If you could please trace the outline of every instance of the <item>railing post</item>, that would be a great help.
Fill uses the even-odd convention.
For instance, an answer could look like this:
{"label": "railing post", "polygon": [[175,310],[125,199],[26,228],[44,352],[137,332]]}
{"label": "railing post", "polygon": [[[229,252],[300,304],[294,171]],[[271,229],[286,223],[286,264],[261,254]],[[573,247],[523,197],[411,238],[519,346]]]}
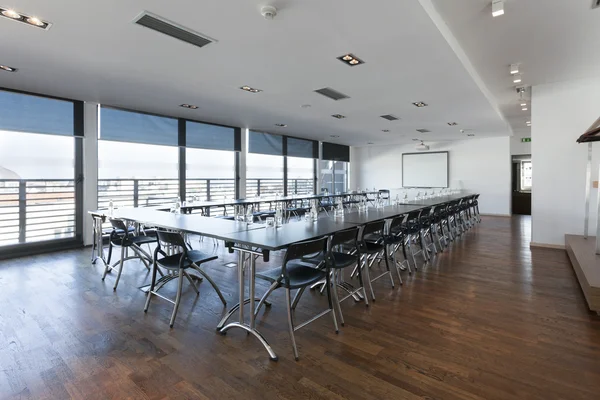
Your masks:
{"label": "railing post", "polygon": [[134,179],[133,184],[133,197],[134,207],[138,207],[139,205],[139,183],[138,179]]}
{"label": "railing post", "polygon": [[294,194],[297,194],[298,192],[298,179],[295,179],[294,182]]}
{"label": "railing post", "polygon": [[26,239],[26,180],[20,180],[19,183],[18,199],[19,209],[19,235],[18,239],[19,243],[25,243]]}
{"label": "railing post", "polygon": [[210,181],[210,179],[206,179],[206,185],[207,201],[210,201],[211,199]]}
{"label": "railing post", "polygon": [[261,182],[261,180],[259,179],[257,179],[257,195],[260,196],[261,192],[260,188]]}

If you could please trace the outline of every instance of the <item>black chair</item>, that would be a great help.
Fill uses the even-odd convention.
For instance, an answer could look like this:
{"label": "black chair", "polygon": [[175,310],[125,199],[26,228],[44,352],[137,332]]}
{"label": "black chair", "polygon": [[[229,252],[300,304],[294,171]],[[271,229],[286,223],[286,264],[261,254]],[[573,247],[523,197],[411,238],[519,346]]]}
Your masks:
{"label": "black chair", "polygon": [[[402,232],[405,238],[404,243],[408,250],[413,261],[413,265],[417,271],[418,265],[416,261],[416,257],[418,254],[422,254],[425,264],[428,260],[426,253],[425,246],[422,239],[421,223],[419,219],[421,212],[419,209],[408,213],[405,220],[402,225]],[[419,250],[415,251],[413,246],[420,246]]]}
{"label": "black chair", "polygon": [[433,207],[431,214],[431,231],[433,235],[436,239],[439,246],[440,251],[443,251],[444,248],[448,246],[450,238],[444,230],[446,219],[446,212],[447,204],[442,204]]}
{"label": "black chair", "polygon": [[[411,272],[406,252],[405,243],[405,233],[403,226],[405,225],[408,214],[404,214],[393,218],[384,237],[384,242],[386,246],[390,246],[392,249],[392,259],[396,268],[400,284],[402,285],[403,281],[401,275],[401,271],[408,269],[409,273]],[[399,263],[396,258],[396,254],[400,247],[402,247],[404,259],[403,261]]]}
{"label": "black chair", "polygon": [[[174,307],[170,321],[170,327],[173,327],[181,298],[184,277],[186,277],[198,295],[199,291],[196,285],[186,270],[191,268],[199,273],[210,282],[224,305],[226,305],[226,301],[217,285],[200,267],[201,264],[217,259],[217,255],[209,255],[197,250],[190,250],[182,235],[176,232],[157,231],[158,239],[154,255],[151,286],[147,296],[144,312],[148,312],[151,297],[155,295],[174,304]],[[176,299],[174,301],[158,293],[158,290],[164,286],[168,281],[179,278]],[[167,274],[157,281],[156,276],[159,271],[159,267],[178,274]],[[169,255],[162,247],[164,245],[181,252]]]}
{"label": "black chair", "polygon": [[432,224],[432,207],[426,207],[421,210],[419,217],[420,227],[421,230],[420,233],[422,243],[422,247],[425,251],[425,256],[430,260],[432,257],[430,253],[432,253],[431,247],[433,250],[433,254],[437,253],[437,248],[435,244],[433,233]]}
{"label": "black chair", "polygon": [[[113,289],[116,290],[123,270],[123,265],[125,261],[135,259],[140,259],[148,270],[151,269],[149,265],[152,261],[152,257],[139,246],[146,244],[154,244],[156,241],[156,237],[152,236],[139,235],[139,236],[134,235],[134,231],[127,226],[123,220],[115,219],[109,219],[113,229],[110,234],[109,255],[102,278],[103,282],[105,280],[107,273],[113,270],[119,263],[119,271]],[[113,246],[121,247],[121,255],[119,260],[110,266],[110,260]],[[129,249],[133,250],[134,255],[130,256],[128,254]]]}
{"label": "black chair", "polygon": [[[372,300],[375,301],[375,296],[372,284],[375,281],[386,275],[390,277],[392,288],[394,288],[394,282],[389,265],[387,245],[384,244],[384,238],[385,220],[368,223],[362,227],[358,247],[359,251],[363,259],[361,270],[365,272],[365,277],[371,293]],[[382,253],[384,258],[387,271],[371,279],[370,274],[370,269],[377,258],[380,258]]]}
{"label": "black chair", "polygon": [[[330,289],[330,269],[331,261],[327,251],[327,237],[294,244],[288,247],[283,262],[283,266],[256,273],[256,278],[262,279],[271,283],[270,287],[262,297],[255,311],[257,313],[260,307],[274,290],[282,287],[286,289],[286,296],[289,332],[295,358],[299,360],[294,332],[321,317],[331,312],[336,333],[338,333],[337,321],[333,307]],[[326,286],[329,308],[310,319],[295,326],[293,321],[292,312],[298,300],[306,288],[323,279],[326,279]],[[317,266],[302,260],[306,257],[318,255],[323,253],[323,260]],[[298,290],[293,302],[291,296],[291,292],[294,288]]]}

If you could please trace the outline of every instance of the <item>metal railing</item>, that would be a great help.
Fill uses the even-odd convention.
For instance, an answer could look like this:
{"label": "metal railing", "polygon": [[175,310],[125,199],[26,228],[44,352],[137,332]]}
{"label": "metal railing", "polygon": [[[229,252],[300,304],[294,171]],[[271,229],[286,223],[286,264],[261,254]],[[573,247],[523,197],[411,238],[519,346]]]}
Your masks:
{"label": "metal railing", "polygon": [[74,180],[63,179],[51,180],[0,179],[0,246],[74,237],[76,228],[75,215],[75,187]]}

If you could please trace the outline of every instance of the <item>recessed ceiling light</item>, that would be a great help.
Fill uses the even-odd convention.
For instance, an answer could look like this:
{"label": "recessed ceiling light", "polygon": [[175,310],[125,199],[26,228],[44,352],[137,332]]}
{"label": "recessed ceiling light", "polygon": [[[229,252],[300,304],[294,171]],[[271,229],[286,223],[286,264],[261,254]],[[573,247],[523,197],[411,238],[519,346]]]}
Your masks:
{"label": "recessed ceiling light", "polygon": [[22,17],[20,14],[13,10],[9,9],[5,10],[2,10],[1,13],[3,15],[6,17],[13,19],[21,19]]}
{"label": "recessed ceiling light", "polygon": [[450,126],[456,126],[459,124],[455,122],[448,122],[447,124]]}
{"label": "recessed ceiling light", "polygon": [[420,102],[413,102],[412,104],[419,108],[428,106],[429,105],[423,102],[419,101]]}
{"label": "recessed ceiling light", "polygon": [[531,126],[531,121],[526,121],[526,125],[529,126]]}
{"label": "recessed ceiling light", "polygon": [[375,143],[371,142],[367,142],[368,145],[372,145]]}
{"label": "recessed ceiling light", "polygon": [[527,106],[527,103],[523,102],[519,105],[521,105],[523,107]]}
{"label": "recessed ceiling light", "polygon": [[510,73],[511,75],[518,74],[519,72],[519,64],[511,64],[510,69]]}
{"label": "recessed ceiling light", "polygon": [[0,65],[0,70],[2,70],[8,72],[15,72],[19,70],[16,68],[11,67],[3,65]]}
{"label": "recessed ceiling light", "polygon": [[421,128],[423,129],[418,129],[415,131],[422,133],[429,133],[432,131],[425,129]]}
{"label": "recessed ceiling light", "polygon": [[467,134],[468,137],[473,137],[476,135],[474,134]]}
{"label": "recessed ceiling light", "polygon": [[331,138],[338,138],[341,136],[337,135],[330,135]]}
{"label": "recessed ceiling light", "polygon": [[309,108],[312,106],[309,104],[305,104],[301,105],[301,108]]}
{"label": "recessed ceiling light", "polygon": [[344,115],[338,114],[334,114],[331,116],[338,119],[342,119],[347,118]]}
{"label": "recessed ceiling light", "polygon": [[513,77],[513,83],[520,83],[522,82],[522,78],[520,74],[515,74]]}
{"label": "recessed ceiling light", "polygon": [[412,141],[422,141],[420,139],[414,138],[413,137]]}
{"label": "recessed ceiling light", "polygon": [[391,131],[387,129],[383,129],[382,132],[383,132],[387,133]]}
{"label": "recessed ceiling light", "polygon": [[250,87],[246,85],[246,86],[239,87],[241,88],[239,89],[252,93],[257,93],[262,92],[262,90]]}
{"label": "recessed ceiling light", "polygon": [[337,59],[350,66],[355,66],[363,64],[365,62],[351,54],[347,54],[337,58]]}
{"label": "recessed ceiling light", "polygon": [[522,110],[522,111],[526,111],[529,109],[527,107],[523,107]]}
{"label": "recessed ceiling light", "polygon": [[50,28],[51,24],[36,17],[17,12],[11,9],[0,8],[0,16],[19,22],[25,23],[25,24],[41,28],[46,30]]}
{"label": "recessed ceiling light", "polygon": [[283,128],[287,127],[287,124],[286,124],[279,123],[275,124],[275,126],[281,127],[285,127]]}
{"label": "recessed ceiling light", "polygon": [[380,117],[389,121],[395,121],[401,119],[397,117],[396,116],[391,114],[386,114],[388,115],[383,115]]}
{"label": "recessed ceiling light", "polygon": [[34,17],[30,17],[26,19],[26,22],[32,25],[34,25],[40,27],[44,26],[44,22],[39,19],[40,18]]}
{"label": "recessed ceiling light", "polygon": [[191,109],[198,109],[198,106],[194,105],[186,104],[181,104],[180,107]]}
{"label": "recessed ceiling light", "polygon": [[494,0],[492,3],[492,13],[493,17],[497,17],[503,15],[504,13],[504,1],[502,0]]}

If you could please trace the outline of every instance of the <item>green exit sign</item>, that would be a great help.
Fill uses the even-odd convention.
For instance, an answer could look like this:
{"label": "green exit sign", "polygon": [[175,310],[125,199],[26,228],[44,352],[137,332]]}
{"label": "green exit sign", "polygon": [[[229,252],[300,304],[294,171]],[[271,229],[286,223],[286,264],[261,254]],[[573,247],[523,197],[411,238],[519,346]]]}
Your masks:
{"label": "green exit sign", "polygon": [[521,141],[522,142],[524,143],[531,142],[531,138],[522,138]]}

